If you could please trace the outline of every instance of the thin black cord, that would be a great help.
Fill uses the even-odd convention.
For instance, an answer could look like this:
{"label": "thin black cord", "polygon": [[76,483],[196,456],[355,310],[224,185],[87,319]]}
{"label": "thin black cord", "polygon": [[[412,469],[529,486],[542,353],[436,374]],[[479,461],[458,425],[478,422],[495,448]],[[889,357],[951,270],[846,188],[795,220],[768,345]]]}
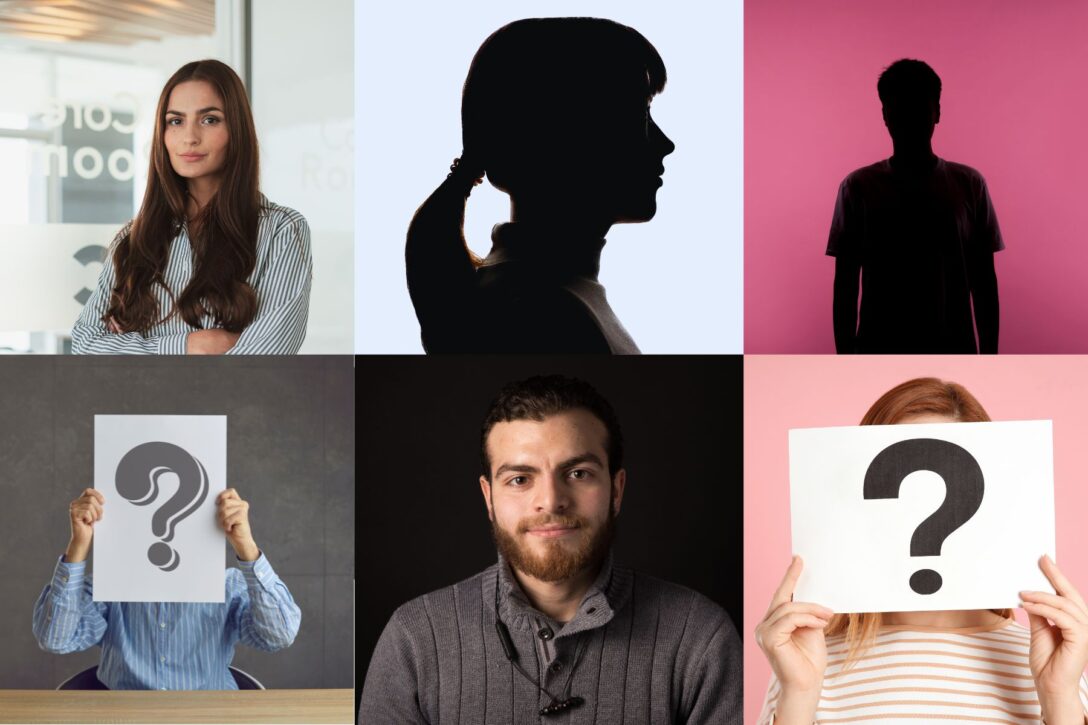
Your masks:
{"label": "thin black cord", "polygon": [[575,669],[580,660],[585,647],[585,638],[581,638],[571,667],[562,691],[567,695],[562,700],[554,695],[537,680],[529,675],[518,662],[517,650],[514,646],[508,630],[500,618],[498,603],[499,576],[497,571],[494,602],[495,625],[504,653],[512,665],[525,679],[538,688],[538,699],[541,693],[547,694],[552,702],[539,710],[540,716],[550,716],[584,704],[584,698],[576,696],[571,697],[569,693]]}

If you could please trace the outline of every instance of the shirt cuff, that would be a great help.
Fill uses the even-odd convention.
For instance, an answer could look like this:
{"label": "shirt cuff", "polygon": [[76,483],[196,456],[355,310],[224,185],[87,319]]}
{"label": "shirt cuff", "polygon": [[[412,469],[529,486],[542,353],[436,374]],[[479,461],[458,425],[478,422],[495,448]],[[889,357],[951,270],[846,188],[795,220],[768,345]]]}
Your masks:
{"label": "shirt cuff", "polygon": [[64,561],[63,554],[58,560],[54,573],[52,581],[52,587],[54,591],[77,591],[82,587],[85,577],[86,561],[75,563],[69,563]]}
{"label": "shirt cuff", "polygon": [[186,351],[188,332],[160,336],[158,340],[158,354],[169,355],[185,355]]}
{"label": "shirt cuff", "polygon": [[236,563],[242,572],[248,588],[257,587],[264,589],[271,589],[272,585],[278,578],[262,551],[257,559],[253,561],[244,561],[236,559]]}

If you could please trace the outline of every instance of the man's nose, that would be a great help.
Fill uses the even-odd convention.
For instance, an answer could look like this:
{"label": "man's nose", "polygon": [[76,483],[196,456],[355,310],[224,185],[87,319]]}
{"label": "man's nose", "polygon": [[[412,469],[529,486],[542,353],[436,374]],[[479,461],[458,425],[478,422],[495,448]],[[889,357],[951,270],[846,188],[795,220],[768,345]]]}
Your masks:
{"label": "man's nose", "polygon": [[565,480],[561,475],[544,477],[536,488],[534,504],[537,511],[544,513],[555,513],[566,511],[570,505],[569,491]]}

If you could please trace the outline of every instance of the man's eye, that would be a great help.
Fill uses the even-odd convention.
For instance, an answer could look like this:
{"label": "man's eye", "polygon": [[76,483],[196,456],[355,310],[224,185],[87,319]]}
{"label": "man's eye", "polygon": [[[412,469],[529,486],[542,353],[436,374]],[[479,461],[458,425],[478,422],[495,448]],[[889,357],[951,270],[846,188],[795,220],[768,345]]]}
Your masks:
{"label": "man's eye", "polygon": [[569,475],[573,478],[577,480],[584,480],[589,478],[589,472],[585,470],[581,469],[572,470]]}
{"label": "man's eye", "polygon": [[528,482],[528,478],[525,476],[516,476],[510,479],[509,483],[516,486],[520,486],[525,484]]}

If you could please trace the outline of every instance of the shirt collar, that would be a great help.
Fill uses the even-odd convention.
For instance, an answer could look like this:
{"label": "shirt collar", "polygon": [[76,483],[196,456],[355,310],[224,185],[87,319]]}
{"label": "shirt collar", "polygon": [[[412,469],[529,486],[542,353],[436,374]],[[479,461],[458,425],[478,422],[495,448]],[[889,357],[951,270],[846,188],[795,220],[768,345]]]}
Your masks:
{"label": "shirt collar", "polygon": [[493,583],[491,587],[485,586],[485,596],[490,596],[489,602],[493,601],[496,593],[493,587],[497,587],[498,612],[509,629],[531,629],[535,631],[541,621],[551,624],[559,636],[569,636],[579,632],[600,627],[608,624],[630,597],[631,579],[628,571],[613,567],[613,554],[609,551],[594,582],[585,593],[574,618],[565,624],[557,622],[533,607],[512,573],[508,563],[500,553],[498,562],[492,569],[496,575],[487,578]]}

